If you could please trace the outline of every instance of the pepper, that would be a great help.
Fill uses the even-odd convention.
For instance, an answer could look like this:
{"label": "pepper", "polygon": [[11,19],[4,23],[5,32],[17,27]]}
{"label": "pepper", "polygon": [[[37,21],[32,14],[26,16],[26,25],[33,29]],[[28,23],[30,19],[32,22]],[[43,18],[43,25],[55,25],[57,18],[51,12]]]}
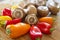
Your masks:
{"label": "pepper", "polygon": [[55,28],[51,28],[53,27],[49,24],[45,22],[40,22],[36,24],[38,25],[37,26],[41,31],[42,32],[46,34],[51,34],[54,29]]}
{"label": "pepper", "polygon": [[10,20],[6,21],[6,25],[13,24],[15,24],[21,22],[21,19],[20,18],[16,18],[18,19]]}
{"label": "pepper", "polygon": [[15,24],[21,22],[21,19],[19,17],[18,19],[10,20],[5,21],[1,20],[0,21],[1,21],[0,23],[1,27],[2,25],[6,26],[11,24]]}
{"label": "pepper", "polygon": [[43,18],[39,18],[39,22],[46,22],[52,25],[53,25],[54,19],[53,17],[41,17]]}
{"label": "pepper", "polygon": [[18,5],[13,5],[12,7],[11,5],[11,10],[16,10],[14,9],[18,8]]}
{"label": "pepper", "polygon": [[38,27],[33,25],[30,29],[30,36],[32,40],[41,40],[42,36],[42,34],[39,28]]}
{"label": "pepper", "polygon": [[12,17],[11,13],[13,12],[8,8],[4,8],[2,14],[2,16],[8,16]]}
{"label": "pepper", "polygon": [[30,25],[25,23],[18,23],[14,25],[13,24],[11,25],[7,25],[6,30],[7,35],[11,38],[16,38],[21,36],[25,34],[29,31],[30,27]]}
{"label": "pepper", "polygon": [[0,20],[4,20],[4,21],[8,20],[12,20],[12,18],[8,16],[0,16]]}

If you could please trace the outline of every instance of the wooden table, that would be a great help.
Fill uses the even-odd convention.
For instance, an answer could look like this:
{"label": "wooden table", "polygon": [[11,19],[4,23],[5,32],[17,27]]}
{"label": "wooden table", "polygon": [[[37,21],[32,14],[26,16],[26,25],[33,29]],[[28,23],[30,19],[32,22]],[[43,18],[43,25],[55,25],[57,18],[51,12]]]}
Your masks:
{"label": "wooden table", "polygon": [[[43,36],[42,40],[60,40],[60,14],[59,12],[56,16],[52,16],[56,19],[53,26],[55,28],[56,28],[54,32],[53,30],[53,32],[51,35],[47,35],[43,34]],[[7,36],[5,32],[5,29],[2,27],[0,27],[0,40],[31,40],[29,36],[29,34],[27,34],[16,39],[12,39]],[[11,5],[7,4],[0,4],[0,13],[1,13],[3,8],[8,7],[11,7]],[[8,5],[9,6],[7,6],[7,5]]]}

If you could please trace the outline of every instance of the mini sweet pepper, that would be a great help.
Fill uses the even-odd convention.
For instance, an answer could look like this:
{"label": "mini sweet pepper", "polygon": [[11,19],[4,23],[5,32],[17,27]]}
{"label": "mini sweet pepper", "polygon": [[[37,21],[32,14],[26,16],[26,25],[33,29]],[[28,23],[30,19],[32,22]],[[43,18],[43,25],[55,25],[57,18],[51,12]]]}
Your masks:
{"label": "mini sweet pepper", "polygon": [[49,24],[45,22],[39,22],[37,25],[37,26],[41,31],[42,32],[46,34],[51,34],[54,29],[55,28],[51,28],[53,27]]}
{"label": "mini sweet pepper", "polygon": [[11,24],[16,24],[22,21],[21,20],[20,18],[16,19],[10,20],[5,20],[7,21],[0,20],[0,26],[4,26],[4,27]]}
{"label": "mini sweet pepper", "polygon": [[32,40],[41,40],[42,36],[42,34],[39,28],[38,27],[33,25],[30,29],[30,36]]}
{"label": "mini sweet pepper", "polygon": [[25,34],[29,31],[30,27],[30,25],[25,23],[18,23],[16,24],[12,25],[14,24],[10,25],[7,25],[6,30],[7,35],[11,38],[16,38],[21,36]]}
{"label": "mini sweet pepper", "polygon": [[9,8],[4,8],[2,14],[2,16],[8,16],[12,17],[12,14],[11,16],[12,12]]}
{"label": "mini sweet pepper", "polygon": [[0,20],[4,20],[4,21],[8,20],[12,20],[12,18],[8,16],[0,16]]}

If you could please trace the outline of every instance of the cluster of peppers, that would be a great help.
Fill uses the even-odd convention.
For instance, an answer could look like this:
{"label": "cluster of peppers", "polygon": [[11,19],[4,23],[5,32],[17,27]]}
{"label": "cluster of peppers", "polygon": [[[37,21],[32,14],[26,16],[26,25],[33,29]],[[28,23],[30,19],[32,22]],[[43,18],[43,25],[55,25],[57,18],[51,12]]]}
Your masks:
{"label": "cluster of peppers", "polygon": [[16,38],[27,33],[29,31],[30,27],[30,25],[25,23],[20,22],[23,20],[20,18],[14,18],[16,19],[12,18],[11,14],[12,12],[9,8],[5,8],[4,10],[3,8],[2,16],[0,16],[0,26],[4,26],[5,29],[6,27],[6,32],[8,36],[9,34],[9,37],[14,38]]}
{"label": "cluster of peppers", "polygon": [[36,26],[33,25],[30,30],[30,35],[32,40],[41,40],[41,39],[43,35],[42,33],[47,34],[47,35],[51,34],[54,29],[55,28],[51,28],[53,27],[49,24],[45,22],[38,22]]}
{"label": "cluster of peppers", "polygon": [[[54,28],[53,29],[51,23],[53,23],[53,22],[49,22],[49,21],[47,21],[47,20],[50,20],[53,21],[53,20],[51,20],[51,17],[40,18],[43,19],[42,21],[39,19],[40,21],[37,23],[37,25],[32,25],[32,27],[29,24],[26,24],[26,23],[21,23],[22,19],[18,18],[17,19],[12,19],[12,16],[11,16],[11,10],[7,8],[6,8],[3,10],[2,16],[0,16],[0,26],[4,25],[6,27],[7,34],[10,35],[11,38],[16,38],[26,33],[29,31],[30,34],[30,36],[32,40],[41,40],[42,37],[43,35],[42,33],[44,33],[44,34],[51,34],[52,31],[54,30]],[[48,19],[46,20],[46,19]],[[45,20],[43,21],[43,20]],[[21,30],[23,30],[21,31]],[[7,27],[6,26],[7,26]],[[29,30],[30,29],[30,30]]]}

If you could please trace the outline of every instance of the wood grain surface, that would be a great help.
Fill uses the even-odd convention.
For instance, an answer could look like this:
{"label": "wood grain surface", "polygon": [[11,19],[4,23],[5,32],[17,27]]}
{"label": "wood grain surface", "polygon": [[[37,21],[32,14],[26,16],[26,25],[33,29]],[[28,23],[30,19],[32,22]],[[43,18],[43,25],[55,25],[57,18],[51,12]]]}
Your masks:
{"label": "wood grain surface", "polygon": [[[42,40],[60,40],[60,11],[56,16],[52,15],[54,16],[51,16],[55,18],[55,21],[53,27],[55,28],[55,32],[54,30],[53,32],[51,35],[47,35],[43,34],[43,36]],[[6,36],[5,29],[6,28],[0,27],[0,40],[31,40],[28,33],[23,36],[20,37],[16,39],[11,39],[7,34]],[[0,4],[0,15],[2,12],[3,8],[7,7],[11,7],[11,5],[7,4]]]}

